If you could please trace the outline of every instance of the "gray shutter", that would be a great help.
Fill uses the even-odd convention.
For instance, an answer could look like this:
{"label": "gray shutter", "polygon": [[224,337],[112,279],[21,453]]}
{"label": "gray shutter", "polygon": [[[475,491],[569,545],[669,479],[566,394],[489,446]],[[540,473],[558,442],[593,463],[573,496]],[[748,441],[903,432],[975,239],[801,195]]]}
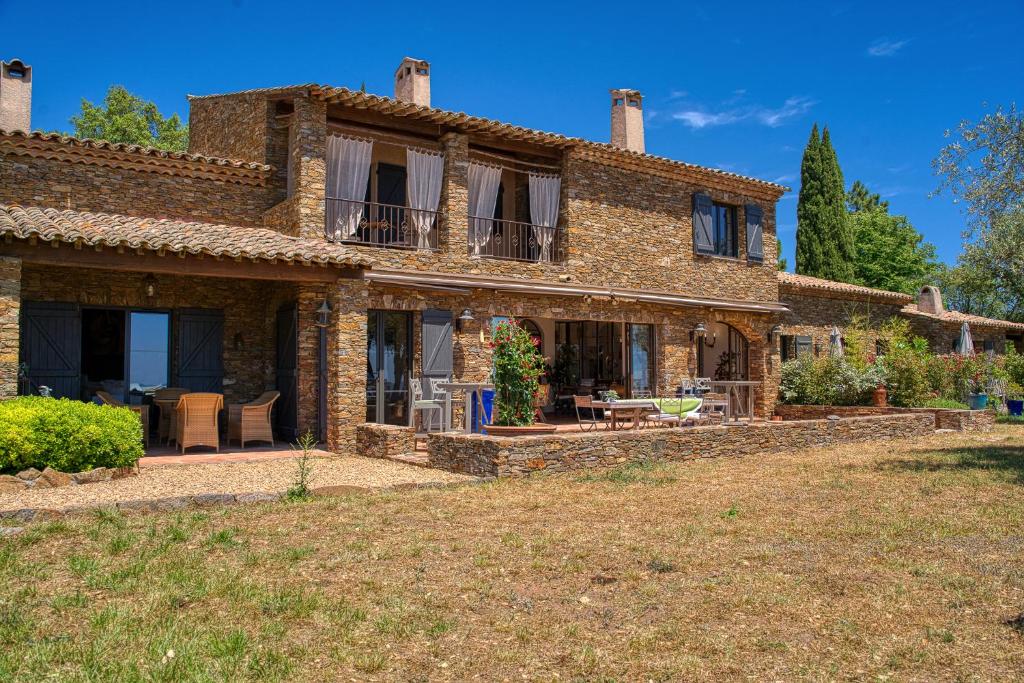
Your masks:
{"label": "gray shutter", "polygon": [[27,367],[26,381],[22,383],[19,393],[37,394],[40,386],[48,386],[55,398],[80,399],[81,359],[81,323],[79,307],[73,303],[52,303],[25,301],[21,309],[21,341],[20,348],[21,360]]}
{"label": "gray shutter", "polygon": [[422,312],[422,368],[424,377],[436,377],[450,378],[453,371],[452,312],[447,310],[427,309]]}
{"label": "gray shutter", "polygon": [[178,314],[176,380],[177,385],[195,392],[223,393],[223,344],[224,316],[222,310],[204,309],[182,309]]}
{"label": "gray shutter", "polygon": [[747,257],[749,261],[763,262],[764,258],[763,239],[763,214],[762,210],[759,206],[752,204],[746,204],[745,209]]}
{"label": "gray shutter", "polygon": [[713,236],[712,215],[712,201],[709,195],[695,192],[694,196],[693,223],[694,247],[697,254],[715,254],[715,249]]}
{"label": "gray shutter", "polygon": [[813,355],[813,339],[808,336],[796,336],[796,357],[799,358],[805,355]]}

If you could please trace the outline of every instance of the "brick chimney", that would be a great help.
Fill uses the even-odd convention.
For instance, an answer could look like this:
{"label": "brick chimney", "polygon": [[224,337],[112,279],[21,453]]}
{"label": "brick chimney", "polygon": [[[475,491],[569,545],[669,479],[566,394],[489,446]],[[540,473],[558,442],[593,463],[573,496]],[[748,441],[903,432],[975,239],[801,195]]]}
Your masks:
{"label": "brick chimney", "polygon": [[0,61],[0,129],[7,131],[19,130],[27,133],[30,132],[32,75],[32,68],[16,58],[8,62]]}
{"label": "brick chimney", "polygon": [[918,298],[918,309],[922,312],[939,315],[944,312],[944,310],[941,293],[939,288],[934,286],[924,286],[920,291]]}
{"label": "brick chimney", "polygon": [[405,56],[395,74],[394,97],[399,101],[412,103],[424,107],[430,107],[430,66],[428,62]]}
{"label": "brick chimney", "polygon": [[611,97],[611,145],[631,151],[643,153],[645,151],[642,100],[642,96],[639,91],[631,89],[614,89],[610,91]]}

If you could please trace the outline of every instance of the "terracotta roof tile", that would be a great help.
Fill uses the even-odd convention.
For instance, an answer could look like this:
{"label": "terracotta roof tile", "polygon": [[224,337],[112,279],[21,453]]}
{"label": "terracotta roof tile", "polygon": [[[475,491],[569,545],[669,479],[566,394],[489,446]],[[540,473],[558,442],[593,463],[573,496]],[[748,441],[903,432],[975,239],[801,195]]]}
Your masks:
{"label": "terracotta roof tile", "polygon": [[103,246],[196,255],[201,254],[231,258],[292,261],[315,264],[336,265],[368,265],[370,260],[341,245],[321,240],[288,236],[266,228],[253,228],[176,220],[13,205],[0,205],[0,235],[15,239],[35,239],[46,242],[78,243],[88,246]]}
{"label": "terracotta roof tile", "polygon": [[0,136],[23,139],[55,142],[77,148],[102,150],[140,155],[154,158],[198,162],[224,167],[262,171],[271,170],[270,166],[255,162],[235,160],[181,152],[176,152],[149,147],[68,136],[56,133],[47,133],[39,131],[28,133],[21,131],[6,131],[0,128]]}
{"label": "terracotta roof tile", "polygon": [[832,292],[840,294],[854,294],[899,302],[908,302],[913,301],[914,297],[907,294],[872,288],[847,283],[837,282],[819,278],[787,272],[779,271],[778,276],[780,284],[796,288]]}
{"label": "terracotta roof tile", "polygon": [[903,307],[902,312],[906,314],[935,319],[959,325],[965,322],[972,325],[1002,328],[1024,331],[1024,323],[995,319],[954,311],[946,310],[939,314],[928,313],[920,310],[916,303],[910,303]]}

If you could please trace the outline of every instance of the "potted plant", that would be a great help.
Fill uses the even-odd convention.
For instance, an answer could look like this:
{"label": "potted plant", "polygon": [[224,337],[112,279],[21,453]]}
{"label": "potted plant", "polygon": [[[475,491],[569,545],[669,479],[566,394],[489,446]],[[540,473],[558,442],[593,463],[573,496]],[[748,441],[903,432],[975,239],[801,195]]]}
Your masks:
{"label": "potted plant", "polygon": [[970,392],[968,395],[968,404],[971,410],[983,410],[987,407],[988,401],[988,396],[986,392],[987,383],[983,372],[980,368],[970,377]]}
{"label": "potted plant", "polygon": [[1020,416],[1024,415],[1024,387],[1012,382],[1008,385],[1007,392],[1007,399],[1006,403],[1009,415],[1014,416]]}
{"label": "potted plant", "polygon": [[544,372],[544,360],[538,348],[538,341],[514,319],[498,323],[490,344],[493,350],[495,395],[494,420],[484,430],[491,436],[520,436],[554,433],[555,425],[535,423],[535,399],[539,390],[539,378]]}

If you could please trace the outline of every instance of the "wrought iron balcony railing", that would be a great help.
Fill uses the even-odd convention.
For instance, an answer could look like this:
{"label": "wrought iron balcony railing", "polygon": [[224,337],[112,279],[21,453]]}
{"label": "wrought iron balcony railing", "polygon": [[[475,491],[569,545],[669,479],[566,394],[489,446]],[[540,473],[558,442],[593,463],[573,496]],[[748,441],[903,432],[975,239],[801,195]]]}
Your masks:
{"label": "wrought iron balcony railing", "polygon": [[326,233],[329,239],[344,242],[391,248],[436,250],[438,243],[438,212],[373,202],[326,198]]}
{"label": "wrought iron balcony railing", "polygon": [[564,260],[564,231],[560,228],[535,225],[529,223],[488,218],[482,218],[469,216],[469,254],[490,258],[535,262],[548,262],[559,263]]}

